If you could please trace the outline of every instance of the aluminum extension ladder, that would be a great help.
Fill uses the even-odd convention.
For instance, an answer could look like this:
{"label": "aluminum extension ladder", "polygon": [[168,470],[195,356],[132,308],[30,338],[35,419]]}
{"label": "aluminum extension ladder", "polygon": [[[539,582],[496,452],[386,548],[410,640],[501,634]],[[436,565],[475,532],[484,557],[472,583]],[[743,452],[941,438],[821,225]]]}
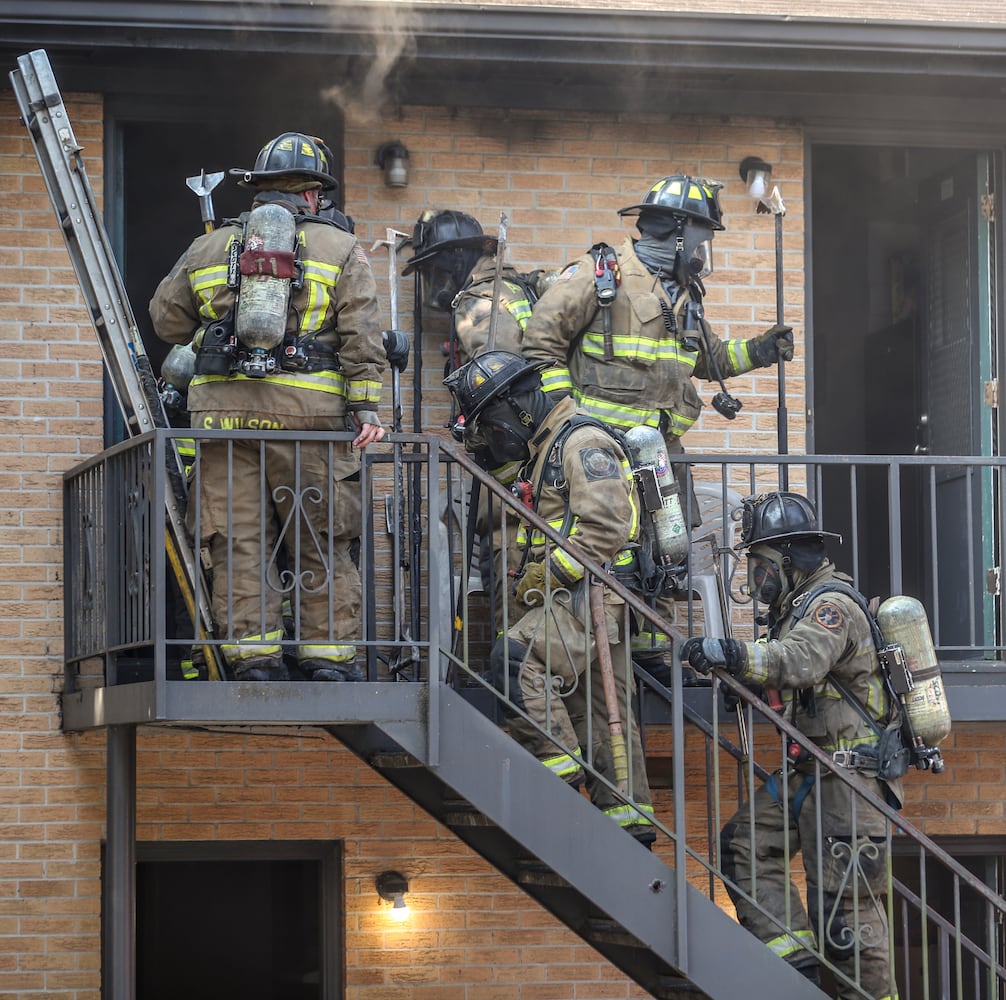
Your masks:
{"label": "aluminum extension ladder", "polygon": [[[18,58],[18,68],[9,74],[23,123],[28,130],[104,359],[104,365],[110,379],[130,437],[169,426],[149,358],[146,354],[83,162],[81,146],[77,143],[46,52],[37,49]],[[174,446],[167,458],[166,547],[168,561],[195,626],[197,639],[209,639],[213,634],[207,587],[184,525],[187,495],[183,462]],[[220,680],[224,676],[219,649],[208,643],[203,647],[210,679]]]}

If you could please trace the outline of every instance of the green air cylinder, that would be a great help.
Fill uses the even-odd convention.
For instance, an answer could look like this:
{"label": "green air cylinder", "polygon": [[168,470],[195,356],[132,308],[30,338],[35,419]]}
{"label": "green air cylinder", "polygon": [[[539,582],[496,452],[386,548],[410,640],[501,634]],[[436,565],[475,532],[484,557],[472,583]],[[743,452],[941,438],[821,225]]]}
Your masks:
{"label": "green air cylinder", "polygon": [[945,691],[926,612],[922,604],[914,598],[906,596],[892,596],[882,603],[877,614],[877,623],[886,642],[901,645],[915,687],[904,696],[904,706],[915,734],[927,747],[937,747],[951,732],[951,719]]}

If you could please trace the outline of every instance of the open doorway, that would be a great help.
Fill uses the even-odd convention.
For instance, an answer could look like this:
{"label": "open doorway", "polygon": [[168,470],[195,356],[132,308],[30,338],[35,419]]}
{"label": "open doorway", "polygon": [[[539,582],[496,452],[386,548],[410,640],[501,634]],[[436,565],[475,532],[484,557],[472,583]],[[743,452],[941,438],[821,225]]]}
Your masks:
{"label": "open doorway", "polygon": [[[998,350],[995,203],[999,167],[996,153],[979,149],[818,143],[811,146],[814,369],[814,449],[818,454],[865,455],[971,456],[999,454],[994,412],[983,397],[983,387],[994,377]],[[970,479],[964,465],[944,465],[933,472],[920,465],[901,474],[902,590],[938,610],[933,622],[938,644],[945,647],[994,640],[995,611],[986,592],[985,569],[998,563],[995,511],[1000,500],[980,476]],[[851,539],[854,525],[861,554],[859,587],[869,594],[890,594],[892,577],[888,544],[888,468],[877,466],[863,469],[857,508],[853,511],[848,476],[838,469],[824,477],[821,498],[830,528]]]}
{"label": "open doorway", "polygon": [[235,996],[248,1000],[333,1000],[344,995],[344,942],[341,844],[329,841],[243,841],[239,842],[138,842],[136,846],[136,995],[139,1000],[167,1000],[178,997],[201,1000]]}

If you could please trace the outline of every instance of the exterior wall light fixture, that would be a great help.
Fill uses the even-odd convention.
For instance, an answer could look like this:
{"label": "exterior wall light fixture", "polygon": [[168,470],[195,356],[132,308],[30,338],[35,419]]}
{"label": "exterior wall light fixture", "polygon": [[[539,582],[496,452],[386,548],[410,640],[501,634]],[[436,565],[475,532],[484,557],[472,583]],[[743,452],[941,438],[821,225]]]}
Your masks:
{"label": "exterior wall light fixture", "polygon": [[409,883],[406,877],[399,872],[388,870],[377,876],[376,883],[377,892],[381,900],[391,903],[391,915],[394,920],[405,920],[409,914],[409,908],[404,898],[405,894],[409,891]]}
{"label": "exterior wall light fixture", "polygon": [[409,151],[399,140],[384,142],[376,152],[375,162],[384,172],[386,187],[406,187],[408,183],[408,169]]}

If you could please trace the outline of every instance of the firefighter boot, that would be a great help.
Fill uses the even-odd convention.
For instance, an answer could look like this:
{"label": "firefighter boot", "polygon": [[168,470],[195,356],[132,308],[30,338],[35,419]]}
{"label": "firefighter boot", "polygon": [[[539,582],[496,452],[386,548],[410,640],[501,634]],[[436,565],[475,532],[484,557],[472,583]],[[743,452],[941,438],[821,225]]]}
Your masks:
{"label": "firefighter boot", "polygon": [[290,679],[287,669],[280,656],[263,656],[259,657],[251,657],[234,666],[235,679],[241,681],[277,681]]}
{"label": "firefighter boot", "polygon": [[300,661],[300,668],[311,681],[362,681],[362,675],[355,660],[339,661],[320,659],[309,659]]}
{"label": "firefighter boot", "polygon": [[653,845],[657,838],[657,832],[651,823],[645,824],[633,824],[623,827],[632,837],[649,850],[653,850]]}

